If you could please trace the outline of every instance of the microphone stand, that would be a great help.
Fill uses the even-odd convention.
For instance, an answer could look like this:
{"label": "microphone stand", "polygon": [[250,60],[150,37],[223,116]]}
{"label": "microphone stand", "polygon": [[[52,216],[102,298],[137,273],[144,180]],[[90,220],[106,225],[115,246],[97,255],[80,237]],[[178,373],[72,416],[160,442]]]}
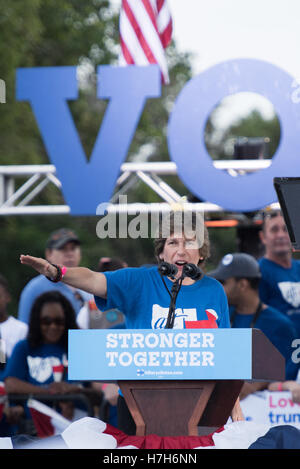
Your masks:
{"label": "microphone stand", "polygon": [[[184,272],[184,268],[181,276],[179,279],[175,279],[170,293],[164,281],[163,279],[163,281],[166,288],[171,297],[171,300],[166,324],[165,328],[170,329],[174,327],[175,316],[175,312],[176,300],[179,292],[182,285],[183,279],[188,276],[196,280],[199,280],[202,276],[203,274],[199,268],[197,269],[196,267],[196,273],[194,268],[191,273],[191,270],[189,270],[189,273]],[[193,264],[188,264],[186,265],[191,267],[192,265]],[[173,275],[173,279],[175,278]]]}
{"label": "microphone stand", "polygon": [[170,304],[169,309],[166,326],[165,327],[166,329],[170,329],[174,327],[175,316],[175,312],[176,300],[181,287],[184,276],[179,277],[181,278],[175,280],[172,287],[171,292],[171,300]]}

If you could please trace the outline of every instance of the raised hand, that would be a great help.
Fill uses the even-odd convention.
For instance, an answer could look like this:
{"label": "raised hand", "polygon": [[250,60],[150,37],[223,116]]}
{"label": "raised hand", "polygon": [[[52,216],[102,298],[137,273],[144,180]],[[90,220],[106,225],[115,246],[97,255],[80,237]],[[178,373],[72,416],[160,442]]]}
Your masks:
{"label": "raised hand", "polygon": [[[65,271],[62,281],[66,284],[76,288],[101,297],[106,299],[107,291],[107,284],[105,274],[98,272],[94,272],[86,267],[68,267],[67,271]],[[35,257],[28,255],[21,255],[20,260],[21,264],[29,266],[41,274],[56,282],[58,274],[58,270],[55,265],[52,264],[45,259]]]}
{"label": "raised hand", "polygon": [[37,271],[39,273],[48,277],[53,278],[55,277],[57,273],[57,269],[53,266],[46,260],[42,258],[39,258],[28,255],[22,255],[21,254],[20,259],[21,264],[27,265],[31,267]]}

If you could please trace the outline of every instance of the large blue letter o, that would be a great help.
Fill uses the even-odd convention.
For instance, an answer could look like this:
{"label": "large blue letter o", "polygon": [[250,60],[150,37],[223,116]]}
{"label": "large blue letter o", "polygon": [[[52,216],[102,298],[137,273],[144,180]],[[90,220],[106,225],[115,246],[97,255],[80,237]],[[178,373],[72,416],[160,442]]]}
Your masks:
{"label": "large blue letter o", "polygon": [[[267,62],[249,59],[238,59],[219,64],[200,74],[187,83],[178,97],[169,121],[168,136],[168,145],[171,158],[176,163],[179,176],[188,189],[202,200],[217,204],[230,211],[251,211],[260,209],[277,200],[273,185],[273,177],[282,177],[300,175],[300,104],[291,99],[294,78],[283,70]],[[281,142],[273,158],[270,167],[251,174],[234,178],[224,171],[215,168],[211,158],[207,151],[204,140],[204,131],[207,120],[211,112],[224,97],[240,92],[254,92],[262,95],[271,101],[279,118],[281,127]]]}

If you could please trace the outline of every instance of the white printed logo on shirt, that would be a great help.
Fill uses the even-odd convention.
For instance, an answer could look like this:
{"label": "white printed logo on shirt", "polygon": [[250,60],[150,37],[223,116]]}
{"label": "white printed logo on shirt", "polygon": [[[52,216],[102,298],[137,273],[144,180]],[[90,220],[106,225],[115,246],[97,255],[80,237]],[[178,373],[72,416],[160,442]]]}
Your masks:
{"label": "white printed logo on shirt", "polygon": [[[175,312],[174,329],[184,329],[184,321],[197,321],[197,312],[196,308],[186,308],[182,309],[176,307]],[[164,308],[157,304],[154,304],[152,310],[152,318],[151,325],[153,329],[161,329],[165,328],[169,310],[169,308]]]}
{"label": "white printed logo on shirt", "polygon": [[300,282],[280,282],[279,281],[278,286],[285,301],[292,305],[294,308],[298,308],[300,305]]}
{"label": "white printed logo on shirt", "polygon": [[57,366],[61,364],[60,360],[56,357],[52,356],[43,358],[44,357],[34,357],[28,356],[27,361],[29,369],[30,376],[38,382],[43,383],[49,379],[53,374],[53,366]]}

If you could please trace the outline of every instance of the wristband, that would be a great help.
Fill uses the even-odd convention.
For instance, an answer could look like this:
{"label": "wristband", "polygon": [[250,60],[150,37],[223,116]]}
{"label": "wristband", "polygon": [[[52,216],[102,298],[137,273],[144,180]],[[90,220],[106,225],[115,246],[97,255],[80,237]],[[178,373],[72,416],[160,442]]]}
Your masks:
{"label": "wristband", "polygon": [[278,384],[277,390],[279,391],[283,391],[283,384],[284,383],[280,382]]}
{"label": "wristband", "polygon": [[101,387],[102,391],[104,391],[108,385],[108,383],[104,383]]}
{"label": "wristband", "polygon": [[59,282],[62,278],[63,276],[62,272],[62,268],[59,266],[55,264],[49,263],[57,269],[57,273],[55,277],[53,279],[47,276],[45,277],[49,280],[54,283],[55,283]]}
{"label": "wristband", "polygon": [[62,266],[61,270],[62,274],[62,279],[64,277],[67,271],[67,267],[63,266]]}

